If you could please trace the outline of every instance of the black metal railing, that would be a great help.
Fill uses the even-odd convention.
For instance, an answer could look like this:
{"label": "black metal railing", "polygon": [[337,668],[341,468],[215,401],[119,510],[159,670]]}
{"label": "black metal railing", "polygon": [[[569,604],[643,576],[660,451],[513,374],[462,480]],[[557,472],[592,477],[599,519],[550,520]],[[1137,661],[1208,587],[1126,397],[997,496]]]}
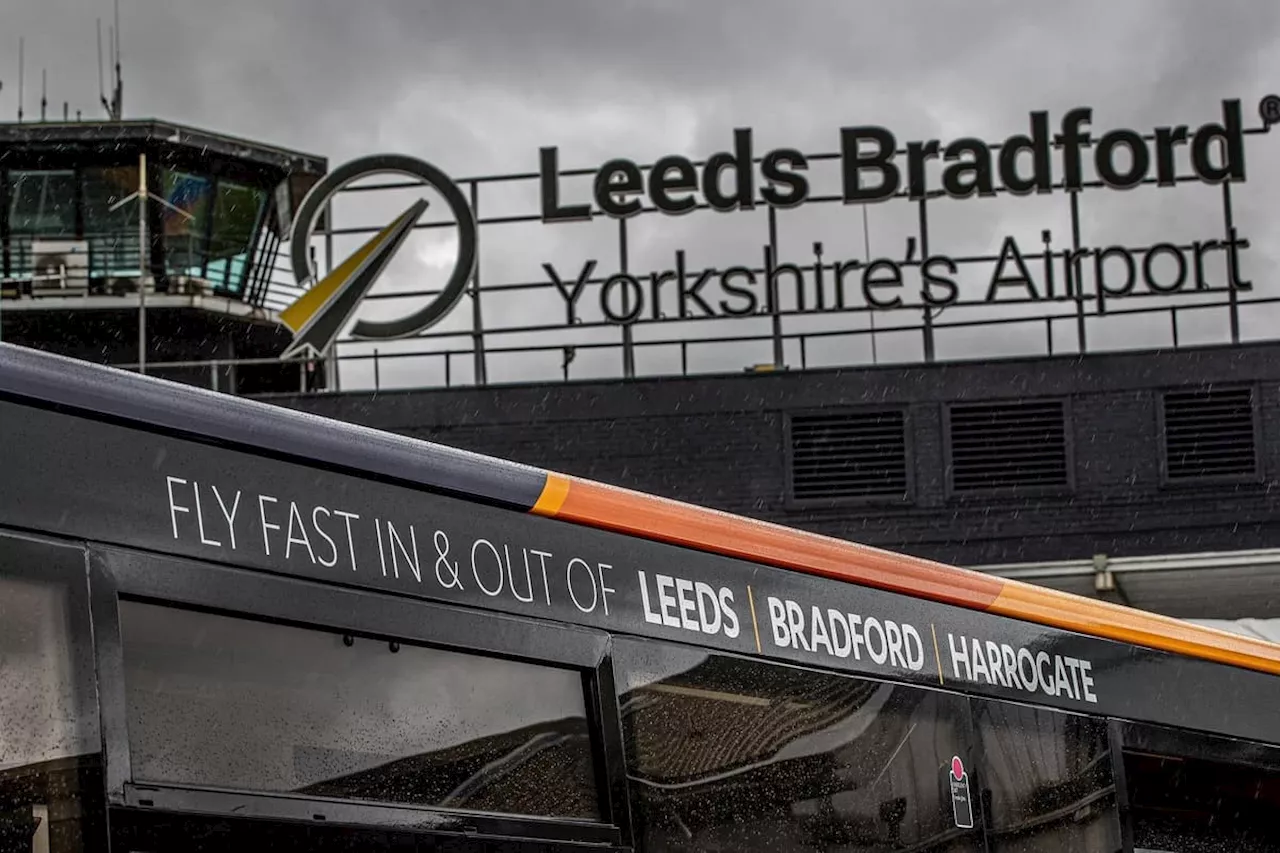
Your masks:
{"label": "black metal railing", "polygon": [[[364,352],[337,352],[322,361],[297,359],[299,393],[322,393],[335,391],[448,388],[529,382],[672,377],[726,373],[724,369],[696,367],[690,356],[719,348],[733,348],[737,354],[754,344],[771,344],[776,338],[772,331],[690,340],[614,340],[571,343],[503,344],[491,340],[497,336],[565,327],[537,326],[511,330],[489,330],[483,351],[470,346],[447,346],[428,350],[394,351],[366,344]],[[924,331],[918,323],[880,323],[874,328],[782,332],[783,349],[797,355],[796,363],[782,368],[799,370],[923,363],[923,359],[883,359],[870,347],[867,355],[814,362],[809,353],[816,344],[843,338],[860,341],[887,336],[922,336]],[[1001,358],[1078,355],[1080,349],[1053,347],[1055,326],[1074,333],[1075,314],[1052,317],[999,317],[935,322],[931,331],[989,328],[997,335],[1013,326],[1039,328],[1042,344]],[[1143,305],[1115,308],[1107,316],[1167,316],[1167,338],[1161,345],[1116,347],[1116,351],[1138,349],[1189,349],[1213,344],[1180,342],[1179,319],[1192,311],[1227,310],[1222,304],[1196,306]],[[496,362],[508,358],[526,365],[539,355],[556,355],[560,376],[525,374],[506,383],[476,380],[476,376],[489,377]],[[270,359],[226,359],[182,362],[148,362],[148,372],[177,369],[216,372],[234,368],[281,366],[288,363]],[[650,353],[663,349],[678,357],[679,369],[636,370],[628,377],[622,365],[636,363],[636,353]],[[417,340],[466,339],[469,332],[440,332],[420,336]],[[1280,296],[1242,301],[1239,306],[1280,306]],[[772,372],[778,368],[772,363],[751,364],[741,360],[745,372]],[[574,370],[582,353],[599,355],[588,370]],[[323,362],[327,381],[316,384],[313,374]],[[972,360],[971,354],[951,358],[935,357],[934,362]],[[345,368],[364,373],[364,380],[354,380]],[[1276,340],[1280,337],[1268,335],[1251,338],[1257,341]],[[121,363],[114,366],[136,370],[136,364]],[[1226,345],[1245,341],[1223,340],[1215,343]],[[388,372],[402,377],[388,382]],[[1097,346],[1091,352],[1107,351]]]}
{"label": "black metal railing", "polygon": [[[12,235],[8,242],[8,275],[0,274],[8,296],[31,294],[35,290],[81,289],[96,294],[109,295],[135,291],[142,274],[137,232],[90,233],[81,238],[57,236]],[[280,310],[300,293],[289,269],[280,262],[279,239],[268,233],[254,247],[254,254],[236,254],[227,247],[209,243],[203,235],[165,235],[155,256],[159,268],[147,268],[146,276],[160,270],[167,275],[200,281],[207,292],[237,298],[268,310]],[[37,270],[36,244],[44,241],[78,245],[88,260]]]}

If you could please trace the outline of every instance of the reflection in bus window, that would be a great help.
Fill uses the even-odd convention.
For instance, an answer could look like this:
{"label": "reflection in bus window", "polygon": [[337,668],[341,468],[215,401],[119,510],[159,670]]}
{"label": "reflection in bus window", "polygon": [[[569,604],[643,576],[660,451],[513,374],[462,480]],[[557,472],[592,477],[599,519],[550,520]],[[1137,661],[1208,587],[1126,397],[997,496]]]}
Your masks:
{"label": "reflection in bus window", "polygon": [[628,768],[636,794],[634,808],[641,849],[653,853],[672,851],[889,851],[893,850],[980,851],[980,830],[957,828],[946,780],[952,756],[962,752],[968,710],[963,697],[646,643],[619,642],[616,647]]}
{"label": "reflection in bus window", "polygon": [[1051,710],[974,699],[973,706],[982,759],[984,798],[989,819],[989,849],[994,853],[1106,853],[1122,849],[1106,721]]}
{"label": "reflection in bus window", "polygon": [[1273,853],[1280,848],[1280,772],[1254,767],[1167,755],[1125,754],[1124,761],[1132,817],[1135,848],[1182,853]]}
{"label": "reflection in bus window", "polygon": [[87,606],[59,585],[0,577],[0,850],[45,850],[60,853],[93,849],[94,826],[101,813],[100,741]]}
{"label": "reflection in bus window", "polygon": [[138,781],[544,816],[598,819],[600,814],[586,713],[583,676],[580,672],[337,634],[122,601],[120,606],[132,771]]}

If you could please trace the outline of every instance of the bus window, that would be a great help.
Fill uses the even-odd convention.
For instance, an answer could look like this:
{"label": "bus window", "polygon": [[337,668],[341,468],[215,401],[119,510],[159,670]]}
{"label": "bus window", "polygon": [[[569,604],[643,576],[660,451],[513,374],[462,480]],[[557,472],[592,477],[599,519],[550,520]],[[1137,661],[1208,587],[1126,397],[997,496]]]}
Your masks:
{"label": "bus window", "polygon": [[981,828],[958,828],[946,778],[953,756],[963,753],[969,713],[963,697],[656,644],[619,641],[615,648],[628,768],[634,792],[633,813],[639,847],[646,852],[766,850],[775,853],[802,851],[981,850]]}
{"label": "bus window", "polygon": [[1175,853],[1274,853],[1280,845],[1280,772],[1204,758],[1127,752],[1124,761],[1135,849]]}
{"label": "bus window", "polygon": [[120,602],[130,758],[134,782],[477,811],[514,815],[599,820],[600,809],[582,672],[129,601]]}
{"label": "bus window", "polygon": [[980,746],[983,787],[988,818],[989,848],[993,853],[1106,853],[1123,849],[1106,721],[1044,709],[993,701],[973,700],[975,722]]}
{"label": "bus window", "polygon": [[[0,850],[70,853],[99,848],[97,820],[103,807],[100,744],[88,609],[84,595],[56,582],[0,575]],[[0,550],[8,543],[0,536]]]}

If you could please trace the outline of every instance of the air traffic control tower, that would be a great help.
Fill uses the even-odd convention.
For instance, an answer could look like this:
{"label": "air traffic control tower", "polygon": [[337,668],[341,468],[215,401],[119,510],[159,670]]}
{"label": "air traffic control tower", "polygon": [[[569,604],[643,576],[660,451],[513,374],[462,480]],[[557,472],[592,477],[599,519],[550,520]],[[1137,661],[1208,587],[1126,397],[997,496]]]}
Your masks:
{"label": "air traffic control tower", "polygon": [[328,167],[325,158],[154,120],[0,123],[0,340],[238,394],[312,390],[326,386],[323,364],[278,360],[291,338],[275,313],[298,293],[282,253],[293,211]]}

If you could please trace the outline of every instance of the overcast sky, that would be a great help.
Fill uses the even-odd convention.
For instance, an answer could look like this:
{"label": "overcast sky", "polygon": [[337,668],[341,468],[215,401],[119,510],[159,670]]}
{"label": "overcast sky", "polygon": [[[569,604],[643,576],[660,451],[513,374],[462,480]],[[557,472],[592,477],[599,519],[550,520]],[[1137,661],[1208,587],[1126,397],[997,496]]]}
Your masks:
{"label": "overcast sky", "polygon": [[[906,140],[976,136],[994,141],[1026,130],[1029,111],[1047,108],[1053,130],[1072,106],[1092,106],[1095,131],[1219,120],[1221,98],[1241,98],[1246,126],[1256,125],[1258,99],[1280,88],[1280,4],[1248,0],[1081,0],[1065,3],[982,0],[883,3],[858,0],[600,2],[596,0],[370,0],[361,4],[330,0],[121,0],[126,116],[163,118],[325,155],[333,164],[374,151],[399,151],[427,159],[454,176],[536,171],[538,147],[556,144],[564,167],[593,167],[616,155],[646,163],[671,152],[697,159],[731,147],[734,127],[754,127],[757,155],[781,145],[811,153],[835,151],[843,125],[880,124]],[[48,68],[50,103],[97,116],[95,17],[110,23],[111,3],[101,0],[9,0],[0,41],[0,116],[17,115],[17,37],[26,37],[26,115],[38,112],[40,68]],[[1082,199],[1084,240],[1092,245],[1222,237],[1221,192],[1190,186],[1176,190],[1094,191]],[[584,225],[495,226],[482,232],[484,281],[544,281],[543,261],[572,276],[592,257],[605,275],[618,270],[616,224],[605,221]],[[767,234],[762,211],[728,216],[705,212],[682,218],[641,217],[632,233],[630,269],[642,273],[671,266],[674,248],[688,249],[690,266],[757,265]],[[930,207],[930,248],[952,254],[996,251],[1005,233],[1017,236],[1025,251],[1037,250],[1041,229],[1052,228],[1057,245],[1068,238],[1067,200],[1052,198],[946,201]],[[1280,181],[1280,138],[1251,137],[1246,152],[1249,181],[1235,192],[1237,226],[1252,242],[1243,271],[1261,297],[1280,253],[1280,224],[1271,201]],[[811,241],[823,240],[829,259],[864,255],[861,209],[817,204],[779,217],[784,260],[811,261]],[[943,357],[1042,351],[1044,329],[1032,326],[954,335],[938,345]],[[390,268],[380,292],[440,286],[442,271],[439,233],[425,235]],[[554,290],[489,299],[483,308],[488,325],[521,325],[564,318],[564,304]],[[895,200],[869,209],[870,254],[898,257],[917,226],[915,205]],[[1141,326],[1096,324],[1089,333],[1094,346],[1166,343],[1168,316]],[[409,203],[408,195],[390,193],[378,201],[365,194],[338,210],[339,224],[381,224]],[[559,353],[536,358],[493,356],[489,370],[493,379],[558,375]],[[866,362],[872,354],[866,337],[813,343],[806,355],[815,363]],[[536,212],[536,186],[527,183],[481,197],[484,213]],[[768,343],[727,353],[690,356],[696,368],[734,369],[771,358]],[[1224,312],[1184,317],[1183,338],[1213,340],[1226,333]],[[916,358],[920,334],[878,337],[877,359]],[[621,356],[615,351],[575,362],[575,375],[617,375]],[[767,320],[732,320],[688,330],[723,336],[768,330]],[[862,315],[788,322],[788,329],[866,328]],[[1264,334],[1280,313],[1254,306],[1241,322],[1246,336]],[[439,369],[418,361],[395,372],[414,384],[441,379]],[[641,356],[641,370],[679,368],[677,349]],[[418,304],[398,300],[368,304],[362,317],[390,317]],[[836,192],[835,173],[814,168],[816,190]],[[1057,326],[1056,348],[1074,348],[1074,326]],[[469,330],[465,303],[446,327]],[[470,362],[460,359],[454,378],[470,376]],[[910,322],[912,318],[880,315],[876,323]],[[989,267],[971,292],[981,297]]]}

